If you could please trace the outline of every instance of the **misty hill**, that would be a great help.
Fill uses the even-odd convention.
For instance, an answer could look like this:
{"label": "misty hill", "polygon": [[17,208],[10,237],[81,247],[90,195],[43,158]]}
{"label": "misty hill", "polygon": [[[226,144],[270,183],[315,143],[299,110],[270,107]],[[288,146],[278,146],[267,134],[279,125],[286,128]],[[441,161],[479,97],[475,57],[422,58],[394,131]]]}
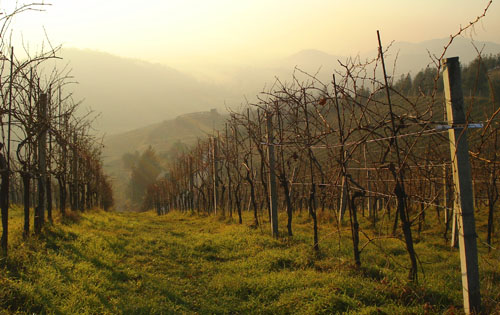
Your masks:
{"label": "misty hill", "polygon": [[198,112],[181,115],[174,119],[168,120],[130,131],[118,134],[107,136],[105,139],[105,146],[104,153],[106,160],[110,162],[120,158],[124,153],[142,152],[151,145],[157,153],[168,152],[176,142],[188,145],[194,144],[199,137],[203,138],[213,133],[214,129],[221,129],[228,116],[219,114],[214,108],[213,110],[204,112]]}
{"label": "misty hill", "polygon": [[[392,46],[390,52],[390,60],[393,61],[397,57],[397,74],[410,73],[414,75],[420,70],[428,65],[432,67],[431,60],[428,53],[438,56],[442,54],[444,46],[449,42],[449,38],[437,39],[429,40],[417,43],[401,42],[395,42]],[[451,57],[458,56],[462,65],[470,63],[477,55],[474,45],[481,51],[483,56],[485,55],[496,54],[500,52],[500,44],[491,42],[484,42],[476,41],[473,45],[469,39],[462,37],[457,37],[446,53],[444,57]],[[376,51],[372,51],[371,54],[376,56]]]}
{"label": "misty hill", "polygon": [[338,60],[342,61],[346,59],[346,56],[334,55],[318,50],[314,49],[306,49],[289,56],[282,61],[281,66],[285,68],[292,68],[297,67],[309,73],[314,73],[320,69],[320,67],[322,71],[330,72],[331,75],[333,69],[339,69],[339,65]]}
{"label": "misty hill", "polygon": [[[248,65],[214,67],[205,71],[209,74],[202,80],[192,75],[167,66],[133,59],[118,57],[110,54],[88,50],[64,49],[61,55],[72,70],[72,74],[79,83],[74,89],[76,99],[85,99],[85,104],[101,115],[98,119],[95,129],[108,134],[118,133],[149,125],[187,113],[208,110],[216,107],[221,113],[228,106],[233,108],[238,107],[247,100],[253,102],[257,94],[274,83],[276,77],[283,81],[291,81],[294,68],[297,67],[313,75],[320,69],[318,76],[323,82],[330,82],[333,71],[340,68],[338,60],[344,61],[349,57],[332,55],[315,49],[304,50],[284,58]],[[386,57],[389,73],[392,73],[394,61],[397,55],[396,76],[410,72],[414,75],[431,63],[429,54],[441,54],[444,45],[449,41],[445,38],[426,41],[418,43],[394,42]],[[469,39],[458,37],[450,48],[447,56],[459,56],[462,64],[469,63],[477,54]],[[500,52],[500,44],[488,42],[475,42],[476,46],[486,54]],[[376,43],[374,39],[374,50],[360,55],[361,60],[377,57]],[[304,76],[298,75],[300,79],[308,79]],[[214,79],[223,77],[223,80]]]}
{"label": "misty hill", "polygon": [[88,50],[65,49],[61,52],[65,62],[70,62],[71,73],[79,83],[75,88],[75,99],[85,99],[85,105],[90,107],[96,112],[101,114],[95,126],[97,130],[107,133],[116,133],[133,129],[166,119],[170,119],[185,113],[206,110],[210,108],[224,108],[225,97],[229,97],[231,92],[213,84],[198,81],[191,76],[166,66],[132,59],[118,57],[110,54]]}
{"label": "misty hill", "polygon": [[[154,149],[159,156],[167,157],[178,150],[186,147],[195,144],[198,138],[204,138],[208,135],[213,133],[214,129],[221,129],[226,121],[228,117],[220,114],[214,109],[210,111],[198,112],[181,115],[173,119],[154,124],[123,133],[107,136],[104,142],[104,167],[107,174],[111,176],[114,189],[116,202],[120,203],[127,199],[124,195],[126,191],[126,186],[128,182],[128,170],[126,170],[122,160],[123,155],[127,153],[133,154],[143,152],[150,146]],[[125,207],[121,203],[120,207]]]}
{"label": "misty hill", "polygon": [[[344,72],[339,61],[345,64],[348,58],[359,58],[360,63],[378,56],[376,37],[374,39],[374,49],[370,51],[361,53],[355,52],[350,56],[335,55],[315,49],[306,49],[280,59],[275,59],[249,66],[242,66],[222,69],[212,68],[213,75],[225,78],[224,82],[228,89],[238,92],[242,96],[244,95],[251,100],[257,93],[270,87],[275,82],[275,78],[288,82],[292,80],[295,67],[310,74],[317,74],[317,78],[326,83],[332,81],[332,74],[336,70]],[[433,65],[429,54],[440,56],[445,45],[449,42],[449,38],[441,38],[416,43],[402,42],[394,42],[385,56],[388,71],[392,76],[395,59],[397,58],[396,68],[394,72],[396,78],[403,74],[410,73],[414,76],[421,70]],[[449,48],[445,57],[459,56],[462,64],[468,64],[478,55],[469,38],[457,37]],[[483,55],[496,54],[500,52],[500,44],[491,42],[478,42],[474,43]],[[299,81],[311,79],[295,70],[295,74]]]}
{"label": "misty hill", "polygon": [[[334,55],[319,50],[311,49],[306,49],[280,60],[274,61],[274,64],[268,64],[269,68],[275,69],[275,74],[266,80],[269,84],[276,75],[284,80],[290,80],[294,68],[296,67],[310,74],[314,74],[318,72],[318,78],[325,82],[331,81],[331,77],[334,70],[341,70],[340,62],[345,63],[348,58],[355,58],[359,55],[346,56]],[[439,56],[442,54],[444,46],[449,42],[449,38],[442,38],[425,41],[417,43],[401,42],[394,42],[385,56],[389,74],[393,72],[394,62],[397,58],[395,73],[396,77],[402,74],[410,73],[414,76],[419,71],[429,66],[433,66],[429,54]],[[468,64],[478,55],[470,39],[462,37],[457,37],[444,56],[449,57],[459,56],[462,64]],[[473,43],[481,51],[483,55],[496,54],[500,52],[500,44],[491,42],[482,42],[478,41]],[[378,53],[376,41],[374,39],[374,50],[359,54],[360,61],[377,57]]]}

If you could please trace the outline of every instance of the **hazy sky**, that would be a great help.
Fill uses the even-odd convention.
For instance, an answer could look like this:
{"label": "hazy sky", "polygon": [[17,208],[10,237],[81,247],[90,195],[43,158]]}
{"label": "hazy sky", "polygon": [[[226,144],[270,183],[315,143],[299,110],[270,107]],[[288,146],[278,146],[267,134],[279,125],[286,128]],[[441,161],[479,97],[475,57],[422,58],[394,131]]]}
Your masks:
{"label": "hazy sky", "polygon": [[[254,61],[290,55],[304,49],[318,49],[333,54],[351,55],[376,48],[376,29],[380,30],[385,43],[392,40],[415,42],[448,36],[482,13],[488,1],[482,0],[272,0],[145,0],[141,1],[121,0],[51,0],[43,12],[28,12],[19,16],[12,25],[17,33],[22,32],[31,49],[35,49],[44,37],[44,27],[52,43],[66,47],[86,48],[108,52],[117,55],[164,63],[175,67],[193,63],[242,63],[249,64]],[[494,0],[487,15],[475,29],[475,39],[500,42],[500,1]],[[8,10],[16,1],[0,1],[0,8]]]}

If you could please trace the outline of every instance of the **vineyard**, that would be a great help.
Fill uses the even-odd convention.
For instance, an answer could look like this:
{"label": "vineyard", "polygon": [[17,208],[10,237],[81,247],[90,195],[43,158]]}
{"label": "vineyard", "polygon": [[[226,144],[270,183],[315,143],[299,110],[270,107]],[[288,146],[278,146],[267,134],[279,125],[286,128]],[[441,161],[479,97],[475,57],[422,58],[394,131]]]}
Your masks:
{"label": "vineyard", "polygon": [[23,5],[0,17],[0,61],[1,131],[0,154],[0,203],[2,222],[0,269],[0,312],[67,313],[305,313],[364,312],[368,314],[403,313],[454,313],[463,306],[465,313],[500,313],[500,242],[498,209],[500,164],[500,55],[483,56],[476,46],[477,58],[468,65],[461,65],[458,57],[445,58],[449,46],[485,16],[491,0],[482,15],[450,37],[440,56],[430,55],[430,65],[415,76],[396,77],[397,59],[389,66],[390,44],[384,47],[378,31],[378,56],[367,60],[357,57],[338,62],[343,70],[334,71],[328,81],[296,68],[289,82],[278,78],[258,96],[258,101],[245,103],[239,109],[231,108],[224,129],[215,130],[188,149],[180,142],[169,152],[166,170],[138,159],[149,156],[154,161],[154,150],[128,155],[131,180],[149,184],[143,190],[129,184],[131,199],[140,200],[145,213],[104,212],[113,209],[113,188],[102,161],[103,141],[92,128],[96,115],[74,99],[68,86],[74,83],[71,71],[57,63],[60,48],[49,45],[33,55],[27,48],[19,53],[7,39],[14,16],[43,7],[44,3]]}
{"label": "vineyard", "polygon": [[[194,148],[176,158],[165,178],[149,186],[145,202],[161,215],[172,209],[237,218],[241,225],[244,210],[252,213],[252,227],[270,224],[273,237],[293,236],[293,219],[296,214],[306,210],[312,221],[313,249],[319,252],[322,241],[318,228],[318,217],[332,216],[339,232],[347,227],[351,232],[353,262],[358,266],[363,264],[362,249],[374,245],[384,254],[383,241],[390,238],[401,239],[408,256],[408,280],[417,282],[423,267],[415,247],[416,240],[424,239],[429,232],[437,233],[452,247],[466,248],[472,251],[474,271],[461,270],[465,273],[474,272],[477,285],[464,290],[479,297],[476,242],[489,251],[498,252],[494,231],[498,194],[499,158],[498,154],[499,106],[495,99],[493,78],[489,82],[486,95],[477,93],[477,83],[471,96],[463,97],[458,58],[435,58],[437,68],[426,72],[433,74],[427,82],[418,81],[418,89],[412,94],[402,91],[404,79],[391,83],[383,59],[385,53],[379,39],[379,54],[376,59],[362,63],[356,58],[343,63],[344,71],[332,74],[332,82],[326,83],[297,69],[291,83],[277,81],[269,90],[261,94],[258,102],[239,112],[233,110],[224,130],[216,131],[206,140],[200,140]],[[476,234],[473,210],[487,212],[487,229]],[[278,216],[286,221],[286,232],[278,231]],[[468,175],[468,183],[463,181],[464,166]],[[482,68],[479,56],[477,72]],[[455,112],[456,102],[462,111]]]}
{"label": "vineyard", "polygon": [[[17,7],[13,12],[1,15],[0,51],[3,53],[0,61],[1,121],[0,167],[2,183],[0,188],[2,223],[2,232],[1,247],[4,254],[8,252],[9,218],[9,204],[22,205],[24,210],[24,236],[29,237],[32,228],[39,236],[46,221],[53,222],[53,205],[57,204],[62,216],[66,216],[66,209],[69,204],[71,210],[83,210],[98,206],[108,209],[112,204],[112,193],[110,183],[103,171],[101,158],[102,142],[93,135],[91,127],[95,115],[85,110],[79,101],[73,100],[71,93],[64,93],[65,87],[73,82],[70,71],[54,65],[59,48],[50,47],[42,50],[33,55],[25,48],[22,58],[17,58],[11,43],[6,40],[10,31],[10,24],[15,16],[31,10],[40,10],[43,5],[29,4]],[[34,224],[31,228],[30,208],[34,208]],[[57,182],[57,189],[53,192],[53,182]]]}

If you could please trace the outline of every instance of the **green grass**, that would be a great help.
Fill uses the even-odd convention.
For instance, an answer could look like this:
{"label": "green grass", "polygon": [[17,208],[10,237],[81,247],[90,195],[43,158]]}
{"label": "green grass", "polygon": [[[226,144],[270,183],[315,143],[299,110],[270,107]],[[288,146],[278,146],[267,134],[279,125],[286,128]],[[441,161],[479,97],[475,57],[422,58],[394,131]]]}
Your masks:
{"label": "green grass", "polygon": [[[11,242],[9,257],[2,259],[0,273],[0,313],[101,314],[109,313],[138,314],[213,314],[236,313],[281,314],[332,314],[339,313],[362,314],[459,314],[463,311],[458,252],[451,249],[429,229],[416,246],[424,271],[419,274],[419,285],[405,282],[408,259],[402,243],[394,239],[383,239],[366,246],[362,253],[362,268],[357,268],[352,264],[349,230],[343,229],[340,240],[336,227],[323,220],[320,232],[320,253],[313,253],[312,244],[311,221],[305,216],[294,219],[294,236],[291,240],[285,237],[275,240],[269,236],[268,225],[256,229],[248,226],[251,221],[250,215],[244,217],[247,224],[239,225],[229,219],[206,217],[175,212],[158,218],[153,212],[139,213],[114,213],[98,211],[87,212],[71,220],[65,220],[47,228],[41,239],[31,238],[26,241],[21,238],[21,211],[15,208],[12,212]],[[498,250],[487,253],[485,247],[480,245],[480,270],[483,303],[488,313],[500,313],[500,255]],[[373,234],[366,225],[365,230]]]}

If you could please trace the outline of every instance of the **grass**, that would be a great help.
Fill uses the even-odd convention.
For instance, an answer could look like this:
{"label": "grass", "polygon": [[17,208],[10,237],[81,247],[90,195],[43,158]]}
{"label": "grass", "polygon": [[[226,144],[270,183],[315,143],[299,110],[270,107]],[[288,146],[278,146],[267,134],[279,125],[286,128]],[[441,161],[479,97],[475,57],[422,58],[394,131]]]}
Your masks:
{"label": "grass", "polygon": [[[348,229],[342,229],[340,241],[337,229],[323,216],[320,233],[320,252],[316,253],[312,250],[311,222],[306,215],[296,218],[294,222],[295,237],[274,239],[269,236],[268,225],[256,229],[244,224],[239,226],[234,220],[173,212],[159,218],[154,212],[139,213],[86,212],[48,227],[40,239],[33,237],[24,241],[21,236],[21,209],[12,210],[11,242],[9,257],[2,259],[0,274],[0,313],[101,314],[193,314],[257,313],[262,314],[338,314],[459,314],[463,311],[458,252],[452,250],[428,228],[424,237],[416,246],[424,271],[418,284],[406,283],[407,256],[402,243],[394,239],[381,239],[366,246],[362,253],[362,268],[353,266]],[[480,245],[480,271],[483,303],[488,313],[500,313],[500,255],[498,250],[488,253],[485,247]],[[244,222],[252,222],[249,214]]]}

